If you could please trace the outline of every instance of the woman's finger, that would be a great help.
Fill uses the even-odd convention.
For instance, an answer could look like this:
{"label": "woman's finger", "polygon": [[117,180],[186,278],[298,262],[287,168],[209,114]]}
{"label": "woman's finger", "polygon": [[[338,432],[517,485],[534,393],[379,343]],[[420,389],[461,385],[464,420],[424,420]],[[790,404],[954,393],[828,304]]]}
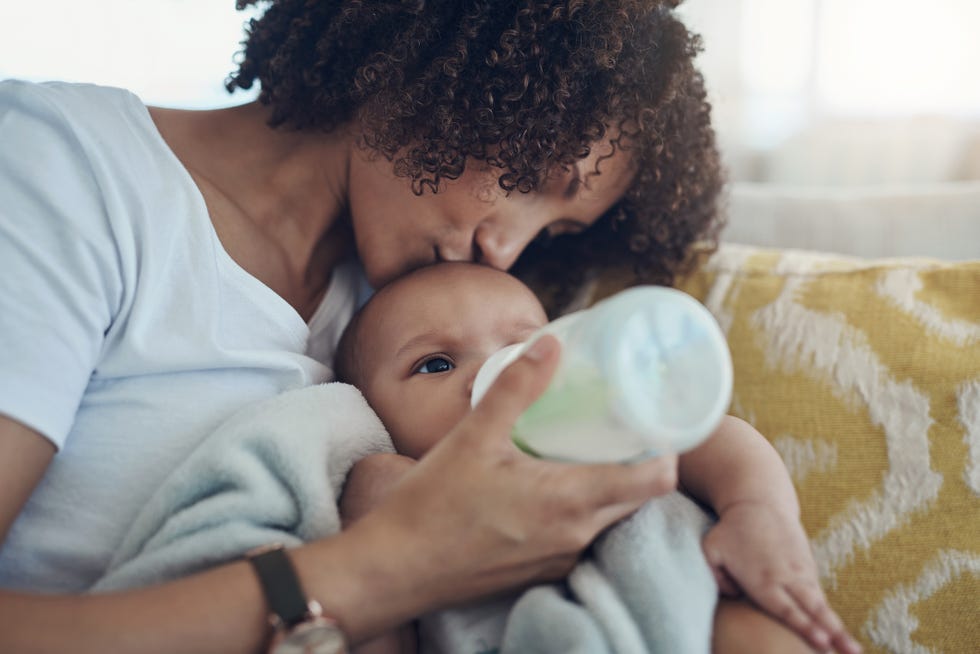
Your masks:
{"label": "woman's finger", "polygon": [[589,464],[567,469],[567,482],[581,497],[600,524],[599,529],[630,514],[651,498],[662,495],[677,488],[677,456],[667,455],[637,463],[619,464]]}

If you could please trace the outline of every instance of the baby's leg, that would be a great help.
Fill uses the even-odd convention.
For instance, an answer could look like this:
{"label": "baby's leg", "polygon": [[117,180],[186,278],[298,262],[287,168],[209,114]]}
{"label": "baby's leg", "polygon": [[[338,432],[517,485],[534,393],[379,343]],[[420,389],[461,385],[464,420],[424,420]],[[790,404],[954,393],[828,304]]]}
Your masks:
{"label": "baby's leg", "polygon": [[745,600],[736,600],[720,598],[715,613],[712,646],[712,654],[816,654],[814,650],[791,629]]}

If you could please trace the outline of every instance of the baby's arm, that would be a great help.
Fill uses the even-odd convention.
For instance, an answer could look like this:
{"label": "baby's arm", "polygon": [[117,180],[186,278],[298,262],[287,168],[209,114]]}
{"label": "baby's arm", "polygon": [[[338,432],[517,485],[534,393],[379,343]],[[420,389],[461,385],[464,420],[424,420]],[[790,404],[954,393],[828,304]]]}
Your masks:
{"label": "baby's arm", "polygon": [[859,652],[861,648],[848,634],[840,619],[830,607],[819,584],[816,567],[805,532],[799,520],[799,504],[793,484],[779,455],[762,435],[746,422],[729,416],[704,444],[679,457],[679,479],[682,489],[713,508],[720,519],[704,539],[704,552],[724,595],[736,595],[743,592],[763,609],[788,625],[819,650],[832,648],[849,654]]}
{"label": "baby's arm", "polygon": [[[368,456],[354,466],[346,479],[339,506],[343,527],[347,528],[374,508],[415,464],[416,460],[398,454],[383,453]],[[381,635],[356,647],[351,654],[415,654],[418,649],[418,637],[415,623],[411,622]]]}

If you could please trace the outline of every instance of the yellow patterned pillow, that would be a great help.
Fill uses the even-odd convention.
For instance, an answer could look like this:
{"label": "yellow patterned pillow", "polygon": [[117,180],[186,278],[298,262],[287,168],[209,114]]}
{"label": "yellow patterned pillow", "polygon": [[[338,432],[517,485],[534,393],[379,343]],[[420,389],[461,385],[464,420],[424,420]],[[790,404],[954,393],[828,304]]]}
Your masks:
{"label": "yellow patterned pillow", "polygon": [[[954,264],[928,260],[865,260],[789,250],[767,250],[725,244],[678,286],[707,304],[727,334],[734,362],[735,386],[731,412],[753,423],[775,445],[787,464],[800,495],[803,517],[831,603],[869,652],[971,654],[980,653],[980,261]],[[605,278],[596,290],[596,299],[621,287],[623,279]]]}

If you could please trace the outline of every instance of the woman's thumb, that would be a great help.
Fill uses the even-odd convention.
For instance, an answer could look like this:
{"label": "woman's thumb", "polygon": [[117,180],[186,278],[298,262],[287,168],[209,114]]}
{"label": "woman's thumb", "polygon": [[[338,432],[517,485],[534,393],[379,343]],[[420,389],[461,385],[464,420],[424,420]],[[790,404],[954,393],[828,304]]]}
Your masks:
{"label": "woman's thumb", "polygon": [[474,409],[474,416],[479,415],[487,429],[505,431],[509,434],[516,420],[546,389],[554,373],[560,355],[560,344],[553,336],[543,335],[534,342],[526,352],[501,372]]}

